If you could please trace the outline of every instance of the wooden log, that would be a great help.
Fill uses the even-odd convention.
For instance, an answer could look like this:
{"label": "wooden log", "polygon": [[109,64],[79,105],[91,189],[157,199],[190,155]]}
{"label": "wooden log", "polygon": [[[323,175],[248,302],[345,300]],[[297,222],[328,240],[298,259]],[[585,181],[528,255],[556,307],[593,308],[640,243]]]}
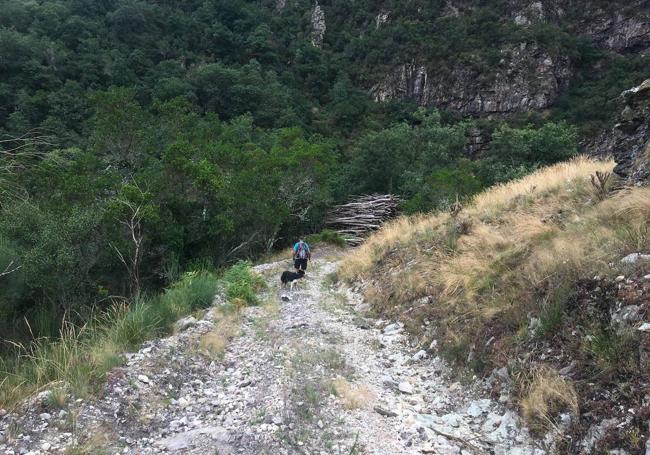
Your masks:
{"label": "wooden log", "polygon": [[399,214],[399,198],[392,195],[384,195],[372,194],[357,197],[347,203],[334,207],[328,214],[325,221],[325,226],[337,231],[345,238],[347,243],[354,246],[361,244],[369,233],[373,232],[380,228],[383,223],[395,217]]}

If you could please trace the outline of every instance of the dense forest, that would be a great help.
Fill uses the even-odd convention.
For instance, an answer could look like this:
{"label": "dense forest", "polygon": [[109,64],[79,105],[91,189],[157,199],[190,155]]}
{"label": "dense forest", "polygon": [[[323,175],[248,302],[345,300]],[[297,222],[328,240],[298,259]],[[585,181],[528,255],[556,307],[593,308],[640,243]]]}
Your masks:
{"label": "dense forest", "polygon": [[[483,2],[466,14],[445,16],[446,1],[323,1],[328,26],[322,43],[314,43],[311,3],[232,0],[147,1],[143,0],[7,0],[0,3],[0,127],[3,162],[0,178],[0,280],[0,331],[4,337],[57,334],[59,318],[83,318],[88,309],[105,305],[117,296],[126,298],[170,284],[185,269],[218,267],[284,246],[300,233],[316,232],[329,206],[352,195],[370,192],[392,192],[401,195],[407,213],[437,209],[486,187],[578,153],[580,144],[611,121],[616,95],[642,80],[649,58],[607,52],[553,24],[526,27],[502,19],[507,13],[508,1]],[[487,68],[499,59],[498,47],[523,41],[536,42],[555,55],[572,56],[575,79],[549,111],[514,114],[506,117],[462,118],[458,113],[421,107],[409,99],[374,102],[368,91],[399,60],[420,56],[437,63],[441,71],[460,64]],[[469,132],[477,127],[490,132],[490,151],[471,157],[466,152]],[[391,21],[378,27],[376,11],[391,10]]]}

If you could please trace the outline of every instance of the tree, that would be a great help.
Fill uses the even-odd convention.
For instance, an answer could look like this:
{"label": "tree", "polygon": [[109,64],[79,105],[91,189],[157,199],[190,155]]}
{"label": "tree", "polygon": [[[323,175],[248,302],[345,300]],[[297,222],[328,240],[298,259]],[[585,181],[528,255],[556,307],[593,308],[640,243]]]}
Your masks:
{"label": "tree", "polygon": [[112,243],[110,245],[127,272],[129,279],[130,296],[137,297],[141,294],[141,265],[145,250],[145,234],[144,223],[157,216],[155,205],[151,201],[151,194],[145,191],[134,181],[122,185],[116,197],[107,204],[107,217],[116,221],[121,228],[122,237],[120,244]]}

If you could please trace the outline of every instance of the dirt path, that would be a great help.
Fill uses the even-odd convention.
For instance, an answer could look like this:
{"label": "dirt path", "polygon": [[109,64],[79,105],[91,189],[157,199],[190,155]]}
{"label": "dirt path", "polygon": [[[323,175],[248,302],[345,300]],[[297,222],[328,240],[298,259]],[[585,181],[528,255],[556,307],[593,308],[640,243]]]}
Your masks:
{"label": "dirt path", "polygon": [[[130,356],[127,366],[115,371],[107,384],[104,396],[91,402],[79,401],[57,412],[35,410],[17,418],[3,419],[2,431],[12,433],[11,442],[0,446],[1,453],[62,453],[67,446],[69,453],[121,453],[138,454],[161,453],[214,454],[366,454],[387,455],[433,453],[438,454],[541,454],[546,452],[533,446],[525,430],[520,429],[516,415],[490,399],[480,398],[469,387],[448,379],[448,369],[438,358],[409,347],[400,325],[366,319],[359,314],[364,305],[350,290],[331,287],[329,277],[336,267],[339,254],[329,250],[315,255],[306,279],[293,293],[279,291],[279,274],[290,265],[287,261],[259,266],[255,269],[266,277],[270,288],[262,297],[264,305],[244,310],[241,321],[231,321],[231,326],[215,324],[209,311],[202,320],[187,319],[179,324],[179,334],[145,344],[139,352]],[[204,348],[221,339],[238,322],[242,329],[228,344],[223,355],[207,356]]]}

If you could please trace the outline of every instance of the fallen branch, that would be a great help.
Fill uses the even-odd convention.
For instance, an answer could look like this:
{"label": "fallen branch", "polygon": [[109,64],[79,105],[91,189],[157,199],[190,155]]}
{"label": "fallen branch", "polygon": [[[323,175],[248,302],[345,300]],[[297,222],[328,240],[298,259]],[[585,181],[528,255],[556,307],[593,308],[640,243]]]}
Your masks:
{"label": "fallen branch", "polygon": [[399,199],[393,195],[367,195],[359,197],[352,201],[335,207],[328,213],[325,223],[326,227],[336,231],[345,238],[347,243],[352,246],[356,246],[362,243],[365,237],[370,233],[379,229],[383,223],[399,215]]}

